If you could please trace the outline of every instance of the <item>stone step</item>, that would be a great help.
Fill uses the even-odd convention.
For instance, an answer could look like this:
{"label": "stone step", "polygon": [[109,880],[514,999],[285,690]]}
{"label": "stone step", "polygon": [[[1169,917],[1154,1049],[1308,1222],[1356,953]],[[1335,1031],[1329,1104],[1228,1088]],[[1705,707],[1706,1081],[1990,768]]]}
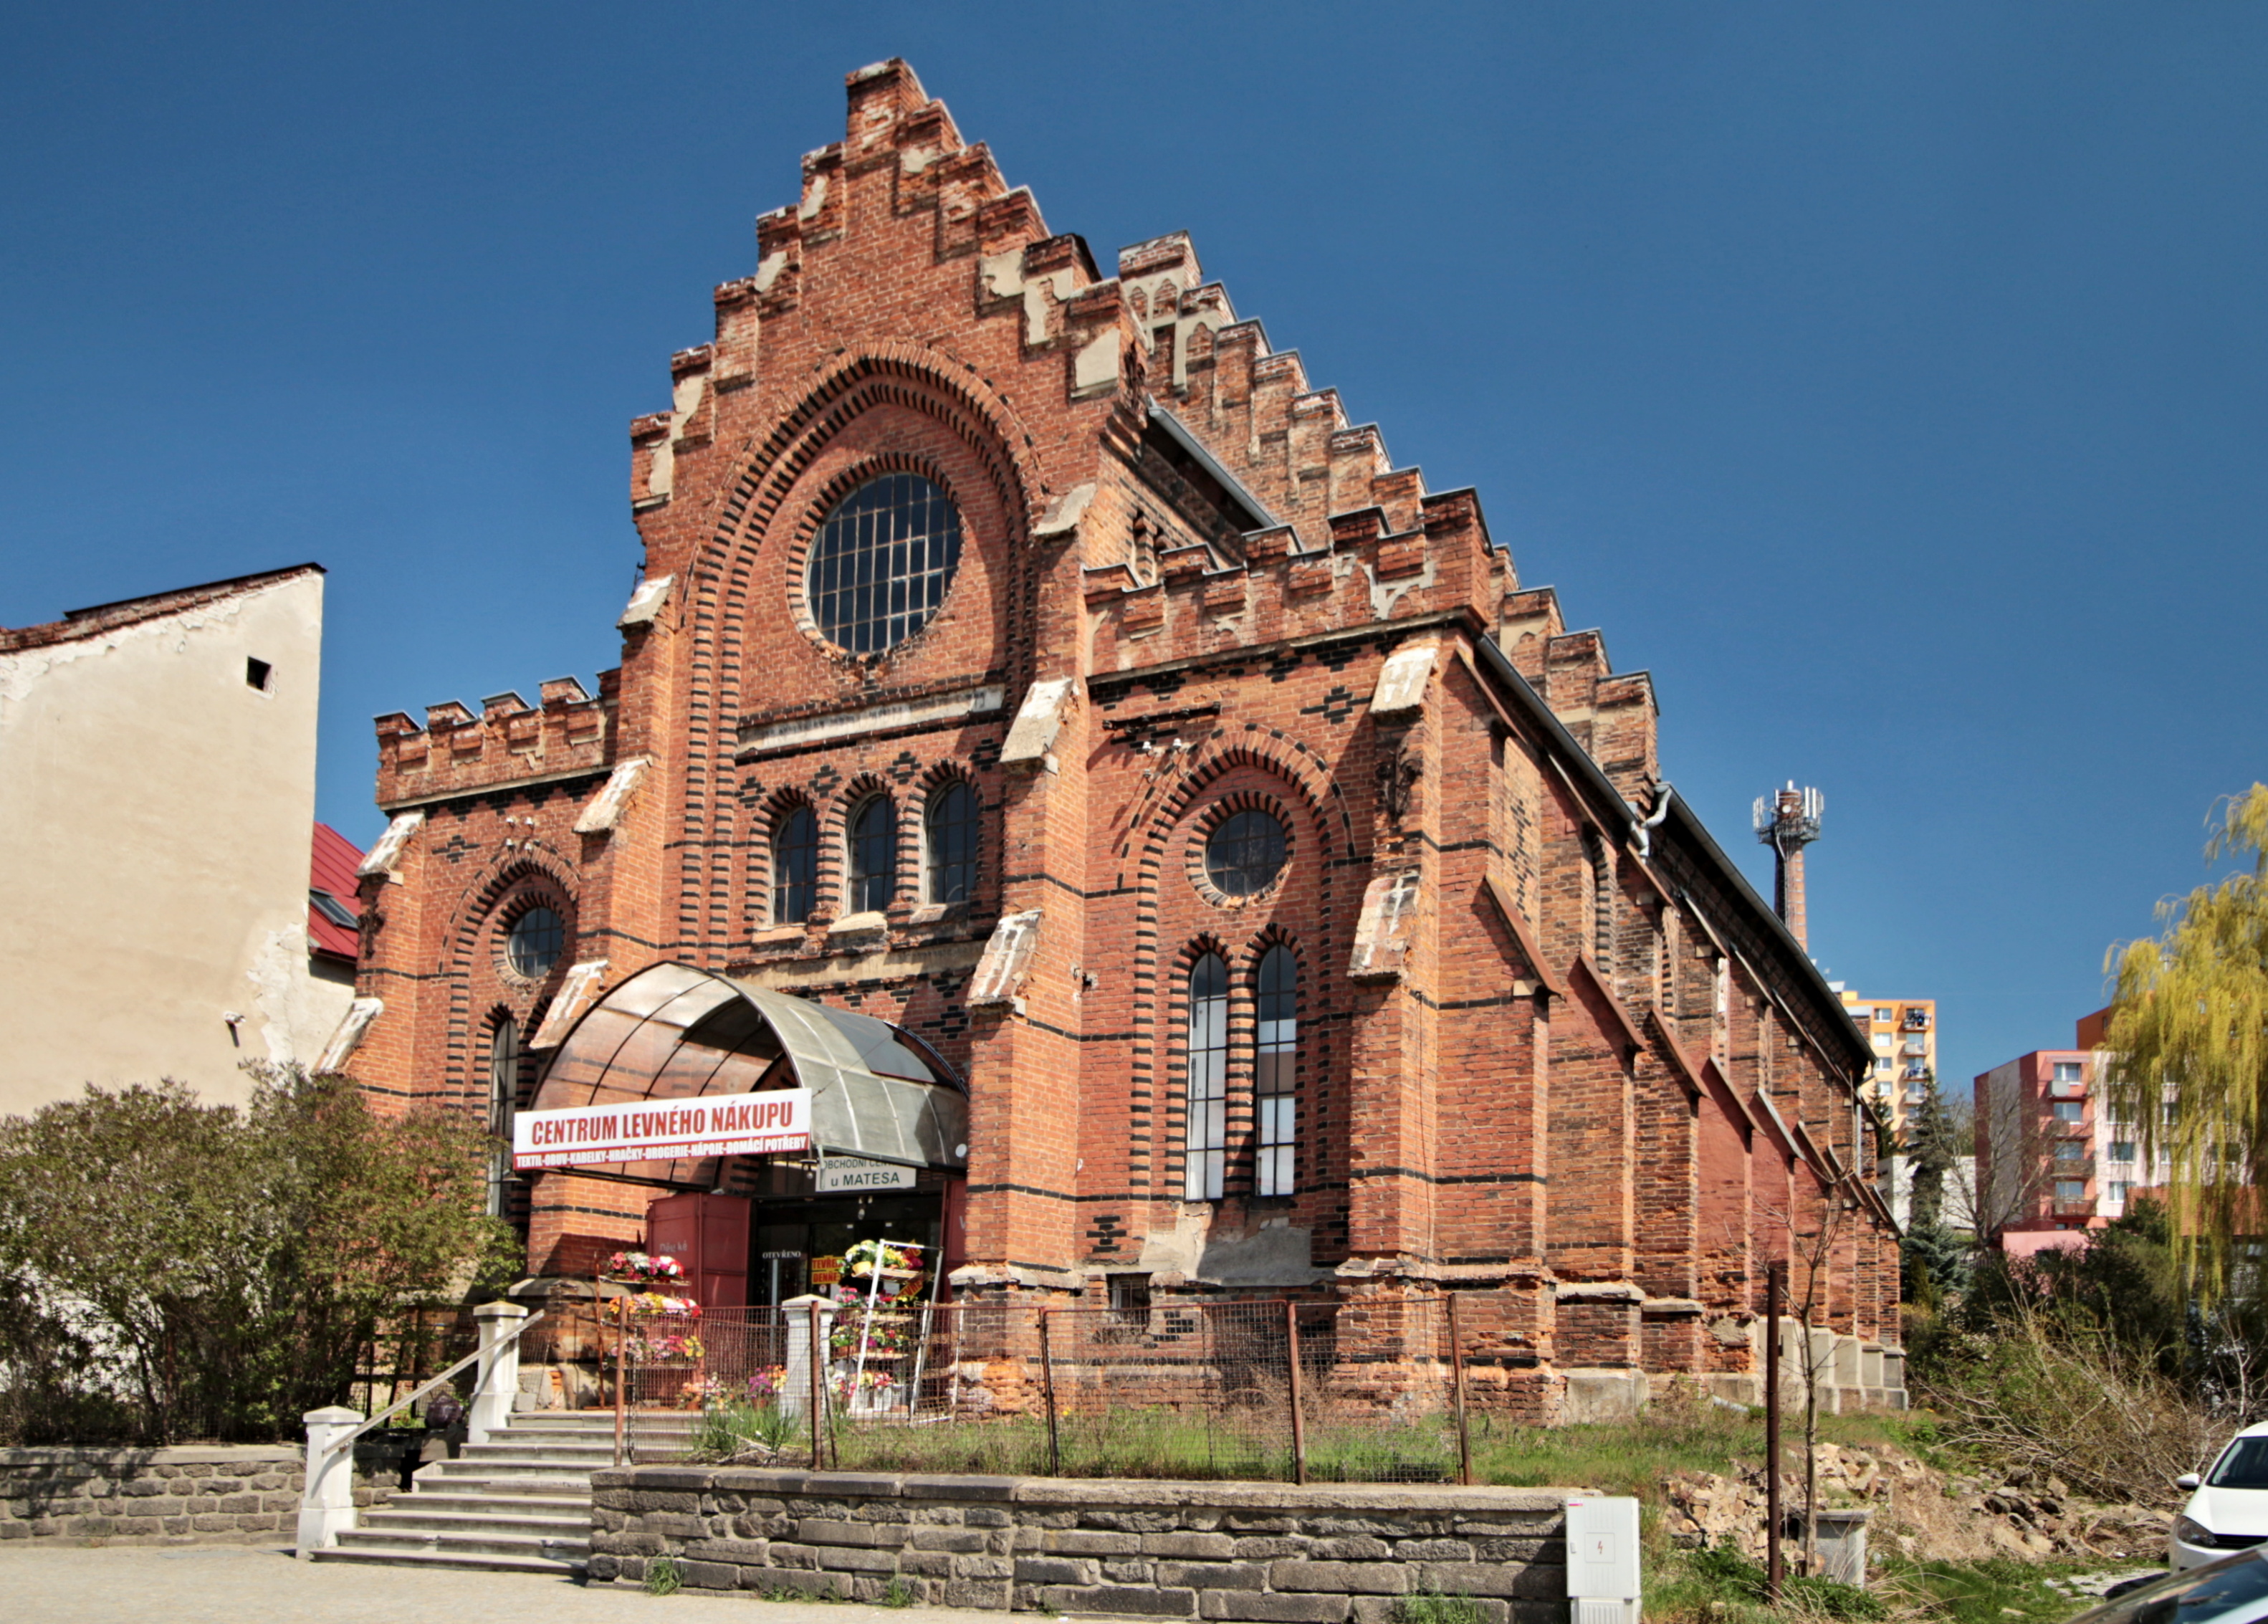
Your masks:
{"label": "stone step", "polygon": [[360,1529],[379,1531],[417,1530],[443,1534],[508,1533],[550,1539],[586,1540],[591,1524],[587,1509],[565,1501],[561,1503],[573,1514],[536,1513],[492,1502],[470,1500],[441,1507],[421,1503],[423,1497],[410,1495],[385,1507],[363,1511],[357,1519]]}
{"label": "stone step", "polygon": [[[504,1486],[502,1493],[563,1493],[588,1495],[591,1466],[577,1467],[552,1460],[523,1458],[491,1457],[436,1462],[419,1470],[414,1480],[417,1485],[460,1489],[467,1484],[492,1482]],[[537,1482],[561,1486],[554,1488],[536,1488]]]}
{"label": "stone step", "polygon": [[521,1555],[342,1545],[314,1551],[310,1555],[314,1561],[367,1563],[422,1569],[527,1573],[568,1577],[578,1577],[585,1565],[580,1561]]}
{"label": "stone step", "polygon": [[483,1500],[540,1501],[548,1503],[568,1502],[587,1504],[592,1492],[588,1474],[564,1474],[553,1479],[512,1478],[489,1479],[460,1473],[442,1477],[430,1466],[419,1473],[409,1495],[431,1498],[437,1495],[470,1497]]}
{"label": "stone step", "polygon": [[568,1517],[575,1522],[590,1522],[590,1485],[569,1494],[523,1493],[518,1484],[492,1490],[482,1483],[451,1481],[436,1486],[423,1482],[407,1495],[395,1495],[387,1503],[364,1512],[365,1517],[373,1517],[383,1510],[400,1510],[413,1506],[437,1513],[494,1513],[501,1517]]}
{"label": "stone step", "polygon": [[463,1444],[455,1458],[461,1460],[515,1459],[537,1459],[559,1462],[563,1465],[596,1469],[612,1464],[613,1441],[571,1441],[503,1437],[483,1443]]}
{"label": "stone step", "polygon": [[571,1563],[587,1559],[589,1535],[565,1539],[555,1534],[517,1534],[506,1532],[450,1532],[409,1529],[358,1528],[340,1533],[336,1549],[420,1553],[451,1555],[502,1556]]}

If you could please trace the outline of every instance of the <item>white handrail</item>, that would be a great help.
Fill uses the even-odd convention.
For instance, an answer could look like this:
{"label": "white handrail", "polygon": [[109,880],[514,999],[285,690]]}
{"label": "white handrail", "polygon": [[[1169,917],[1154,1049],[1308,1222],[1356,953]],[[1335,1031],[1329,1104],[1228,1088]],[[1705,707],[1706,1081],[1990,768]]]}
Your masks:
{"label": "white handrail", "polygon": [[[336,1545],[340,1535],[356,1525],[350,1457],[354,1442],[387,1421],[477,1362],[482,1366],[468,1414],[470,1436],[478,1442],[488,1428],[509,1424],[510,1397],[516,1397],[519,1338],[542,1317],[506,1302],[476,1307],[474,1317],[481,1322],[481,1347],[368,1421],[344,1406],[318,1409],[303,1417],[307,1428],[307,1462],[298,1524],[297,1554],[302,1561]],[[504,1330],[501,1321],[518,1320]]]}
{"label": "white handrail", "polygon": [[322,1464],[379,1426],[410,1406],[475,1362],[512,1343],[530,1327],[544,1318],[544,1311],[537,1311],[499,1337],[494,1347],[477,1348],[384,1412],[373,1416],[319,1451],[310,1465],[303,1494],[303,1504],[312,1504]]}

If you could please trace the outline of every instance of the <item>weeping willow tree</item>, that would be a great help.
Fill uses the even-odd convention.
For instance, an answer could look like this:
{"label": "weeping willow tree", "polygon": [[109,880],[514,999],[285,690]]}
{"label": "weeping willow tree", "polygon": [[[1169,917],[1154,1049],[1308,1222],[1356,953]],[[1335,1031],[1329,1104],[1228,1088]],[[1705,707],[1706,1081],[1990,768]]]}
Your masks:
{"label": "weeping willow tree", "polygon": [[2209,863],[2229,855],[2251,858],[2250,867],[2161,905],[2163,935],[2113,948],[2105,960],[2117,986],[2103,1047],[2110,1051],[2108,1101],[2117,1118],[2136,1125],[2145,1169],[2169,1161],[2169,1204],[2194,1289],[2211,1301],[2237,1288],[2249,1296],[2259,1288],[2252,1269],[2235,1273],[2251,1246],[2268,1234],[2257,1192],[2268,1170],[2268,786],[2257,785],[2225,802],[2205,851]]}

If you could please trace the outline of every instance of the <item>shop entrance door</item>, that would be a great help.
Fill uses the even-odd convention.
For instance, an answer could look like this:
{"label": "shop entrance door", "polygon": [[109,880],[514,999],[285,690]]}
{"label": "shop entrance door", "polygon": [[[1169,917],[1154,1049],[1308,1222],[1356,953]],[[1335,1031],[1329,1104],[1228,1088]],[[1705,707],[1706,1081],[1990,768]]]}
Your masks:
{"label": "shop entrance door", "polygon": [[923,1245],[925,1265],[933,1271],[939,1266],[942,1228],[941,1198],[938,1192],[897,1192],[817,1197],[798,1200],[761,1200],[755,1204],[750,1293],[752,1302],[775,1305],[815,1288],[835,1285],[834,1265],[853,1244],[870,1239]]}

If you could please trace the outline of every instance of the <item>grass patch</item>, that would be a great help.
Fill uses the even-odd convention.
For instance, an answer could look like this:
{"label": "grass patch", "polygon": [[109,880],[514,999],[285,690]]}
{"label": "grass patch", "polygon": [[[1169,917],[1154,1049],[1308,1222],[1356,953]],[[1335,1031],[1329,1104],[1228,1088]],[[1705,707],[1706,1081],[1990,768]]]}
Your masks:
{"label": "grass patch", "polygon": [[904,1608],[912,1606],[916,1599],[915,1592],[902,1576],[892,1576],[880,1598],[880,1605],[890,1608]]}
{"label": "grass patch", "polygon": [[[1294,1468],[1285,1419],[1231,1411],[1201,1414],[1155,1407],[1061,1416],[1058,1426],[1063,1476],[1291,1481]],[[848,1469],[1000,1475],[1048,1475],[1051,1451],[1044,1417],[1014,1416],[976,1421],[913,1425],[837,1424],[831,1433],[830,1461]],[[1430,1419],[1380,1427],[1318,1422],[1307,1434],[1308,1477],[1314,1481],[1454,1481],[1456,1457],[1454,1432],[1447,1422]]]}
{"label": "grass patch", "polygon": [[755,1444],[776,1451],[792,1448],[804,1434],[795,1419],[782,1415],[773,1406],[735,1401],[704,1407],[693,1428],[688,1449],[695,1459],[715,1462],[729,1461]]}
{"label": "grass patch", "polygon": [[664,1555],[650,1558],[646,1562],[644,1573],[644,1588],[647,1593],[656,1596],[667,1596],[676,1593],[682,1586],[682,1574],[675,1559]]}
{"label": "grass patch", "polygon": [[1421,1591],[1400,1598],[1396,1609],[1397,1624],[1480,1624],[1481,1611],[1471,1597],[1461,1594],[1444,1594],[1433,1591]]}
{"label": "grass patch", "polygon": [[1819,1620],[1888,1620],[1925,1618],[1935,1624],[2008,1624],[2012,1620],[2060,1624],[2088,1604],[2059,1582],[2083,1569],[2071,1564],[2029,1562],[2000,1558],[1974,1563],[1914,1562],[1894,1557],[1870,1575],[1870,1588],[1863,1591],[1822,1578],[1792,1576],[1786,1581],[1784,1602],[1777,1610],[1764,1604],[1763,1568],[1727,1546],[1647,1557],[1645,1613],[1660,1624],[1771,1624],[1792,1618]]}

